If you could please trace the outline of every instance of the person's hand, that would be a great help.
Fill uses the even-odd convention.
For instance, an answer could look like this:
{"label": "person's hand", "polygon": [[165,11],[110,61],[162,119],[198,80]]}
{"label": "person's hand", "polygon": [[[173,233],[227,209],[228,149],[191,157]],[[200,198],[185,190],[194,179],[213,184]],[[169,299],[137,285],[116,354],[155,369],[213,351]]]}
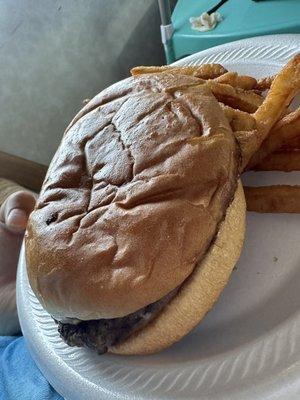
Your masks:
{"label": "person's hand", "polygon": [[33,209],[35,204],[35,199],[34,195],[24,191],[19,191],[9,196],[0,208],[0,335],[12,335],[18,333],[20,329],[19,324],[16,305],[16,285],[15,287],[17,265],[21,246],[29,215]]}

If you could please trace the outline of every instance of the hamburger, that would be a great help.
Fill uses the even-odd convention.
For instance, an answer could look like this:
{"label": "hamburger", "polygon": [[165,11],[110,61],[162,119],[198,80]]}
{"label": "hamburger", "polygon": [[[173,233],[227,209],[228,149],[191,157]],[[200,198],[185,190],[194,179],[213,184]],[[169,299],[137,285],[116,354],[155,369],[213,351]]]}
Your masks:
{"label": "hamburger", "polygon": [[83,346],[94,349],[99,353],[144,354],[156,352],[179,340],[196,326],[215,303],[226,284],[242,249],[245,230],[245,200],[239,177],[241,160],[240,149],[221,107],[204,81],[196,77],[166,71],[158,74],[137,75],[103,90],[83,108],[70,124],[50,165],[35,209],[30,218],[25,239],[27,269],[30,285],[45,310],[50,313],[57,323],[61,337],[71,346]]}

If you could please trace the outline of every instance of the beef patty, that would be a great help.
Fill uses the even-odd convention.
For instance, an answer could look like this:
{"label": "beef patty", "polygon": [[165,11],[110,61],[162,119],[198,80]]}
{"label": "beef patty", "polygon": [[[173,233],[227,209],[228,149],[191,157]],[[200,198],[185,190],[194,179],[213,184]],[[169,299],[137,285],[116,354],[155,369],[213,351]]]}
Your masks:
{"label": "beef patty", "polygon": [[106,352],[110,347],[119,343],[126,339],[131,334],[147,325],[169,302],[176,294],[178,291],[178,287],[161,299],[140,309],[135,312],[121,318],[105,319],[82,321],[79,320],[75,323],[68,323],[57,321],[60,335],[66,343],[70,346],[87,347],[97,351],[99,355]]}

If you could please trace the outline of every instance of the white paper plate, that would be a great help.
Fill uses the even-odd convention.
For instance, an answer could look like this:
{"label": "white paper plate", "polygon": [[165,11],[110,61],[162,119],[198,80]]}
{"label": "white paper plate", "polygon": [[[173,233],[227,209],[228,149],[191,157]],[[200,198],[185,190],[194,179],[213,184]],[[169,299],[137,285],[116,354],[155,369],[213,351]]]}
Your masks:
{"label": "white paper plate", "polygon": [[[282,215],[248,213],[246,242],[240,261],[218,303],[196,330],[177,344],[162,353],[145,357],[122,357],[111,355],[98,356],[89,350],[69,347],[59,338],[56,326],[49,315],[44,311],[30,289],[27,278],[23,252],[21,256],[18,274],[18,305],[22,329],[32,355],[43,373],[58,392],[68,399],[76,400],[89,399],[216,399],[229,400],[291,399],[300,400],[300,252],[299,239],[300,215]],[[279,35],[245,40],[210,49],[182,60],[176,64],[188,65],[212,62],[220,62],[230,69],[259,77],[275,73],[294,54],[300,50],[300,35]],[[243,179],[249,184],[300,183],[300,173],[251,173]]]}

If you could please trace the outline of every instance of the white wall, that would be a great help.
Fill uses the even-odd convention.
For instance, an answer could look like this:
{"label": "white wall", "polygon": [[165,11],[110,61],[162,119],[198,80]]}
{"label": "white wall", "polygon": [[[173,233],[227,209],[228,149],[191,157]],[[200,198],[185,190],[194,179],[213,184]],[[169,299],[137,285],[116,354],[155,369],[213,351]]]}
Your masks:
{"label": "white wall", "polygon": [[55,151],[66,126],[81,105],[83,99],[91,97],[108,85],[128,75],[129,70],[132,66],[142,64],[160,64],[165,62],[160,41],[158,8],[155,0],[0,0],[0,150],[39,162],[47,164]]}

